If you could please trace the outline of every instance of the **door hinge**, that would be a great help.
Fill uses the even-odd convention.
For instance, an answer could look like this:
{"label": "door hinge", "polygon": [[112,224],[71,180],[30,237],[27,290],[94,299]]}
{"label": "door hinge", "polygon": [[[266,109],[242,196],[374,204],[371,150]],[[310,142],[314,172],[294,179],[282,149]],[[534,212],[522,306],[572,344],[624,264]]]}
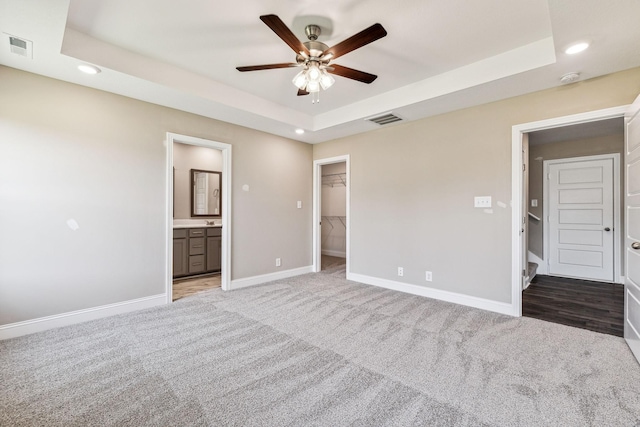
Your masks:
{"label": "door hinge", "polygon": [[550,173],[547,173],[547,179],[550,180]]}
{"label": "door hinge", "polygon": [[524,163],[522,166],[522,170],[525,171],[526,171],[526,166]]}
{"label": "door hinge", "polygon": [[526,277],[526,271],[524,268],[522,271],[522,276],[525,277]]}

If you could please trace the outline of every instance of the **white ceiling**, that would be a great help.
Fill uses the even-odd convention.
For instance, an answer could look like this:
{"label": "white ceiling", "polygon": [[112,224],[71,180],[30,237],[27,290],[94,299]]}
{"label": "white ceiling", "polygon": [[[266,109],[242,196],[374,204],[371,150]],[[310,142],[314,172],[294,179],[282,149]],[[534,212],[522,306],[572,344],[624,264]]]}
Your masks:
{"label": "white ceiling", "polygon": [[[324,141],[379,128],[362,119],[391,111],[408,121],[560,85],[559,77],[569,71],[580,72],[583,80],[640,65],[639,0],[598,0],[443,0],[439,1],[405,0],[401,3],[378,0],[359,1],[329,0],[248,0],[241,3],[187,0],[0,0],[0,32],[33,41],[33,60],[10,53],[6,34],[0,41],[0,64],[191,112],[310,143]],[[320,94],[320,104],[312,104],[310,97],[298,97],[291,81],[298,68],[239,73],[235,66],[295,62],[295,53],[258,18],[265,14],[277,14],[304,42],[303,25],[317,21],[308,16],[319,16],[332,26],[331,32],[319,39],[330,46],[379,21],[389,35],[337,59],[335,63],[379,75],[370,86],[337,76],[335,85]],[[562,49],[572,42],[584,39],[591,41],[591,49],[574,56],[565,55]],[[83,61],[97,65],[104,71],[96,76],[81,75],[75,67]],[[307,131],[300,137],[292,131],[300,127]]]}

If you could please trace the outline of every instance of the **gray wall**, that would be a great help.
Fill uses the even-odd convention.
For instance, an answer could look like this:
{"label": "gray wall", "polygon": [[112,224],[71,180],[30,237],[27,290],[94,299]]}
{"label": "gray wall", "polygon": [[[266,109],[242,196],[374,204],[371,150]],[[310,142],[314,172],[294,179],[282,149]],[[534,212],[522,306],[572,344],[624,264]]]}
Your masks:
{"label": "gray wall", "polygon": [[[312,147],[306,144],[191,114],[72,84],[0,66],[0,278],[0,325],[164,293],[166,262],[166,131],[233,144],[232,252],[232,280],[311,264]],[[73,218],[80,227],[74,232],[66,223]],[[276,268],[273,261],[281,256],[283,267]],[[303,209],[296,209],[296,200],[303,200]],[[242,184],[250,185],[250,192],[242,191]]]}
{"label": "gray wall", "polygon": [[[543,161],[548,160],[616,153],[620,154],[621,165],[624,158],[624,134],[610,136],[576,140],[530,146],[529,155],[529,199],[528,208],[530,212],[540,218],[543,217],[544,202],[543,185]],[[543,260],[544,235],[543,222],[529,218],[529,250]],[[531,207],[530,199],[538,199],[538,207]],[[621,166],[621,188],[624,184],[624,170]],[[620,212],[623,212],[623,201],[621,197]]]}
{"label": "gray wall", "polygon": [[[351,269],[353,273],[418,285],[509,303],[511,299],[511,134],[513,125],[627,104],[631,103],[640,91],[640,68],[616,74],[449,113],[320,144],[314,146],[314,160],[349,154],[351,162]],[[493,196],[493,214],[473,207],[473,196]],[[425,282],[425,270],[433,271],[433,282]],[[404,277],[397,277],[397,266],[404,266]]]}
{"label": "gray wall", "polygon": [[173,148],[173,161],[175,173],[174,196],[174,205],[175,209],[174,214],[174,219],[191,219],[191,188],[190,173],[191,169],[215,171],[222,172],[222,153],[220,150],[178,143],[174,143]]}

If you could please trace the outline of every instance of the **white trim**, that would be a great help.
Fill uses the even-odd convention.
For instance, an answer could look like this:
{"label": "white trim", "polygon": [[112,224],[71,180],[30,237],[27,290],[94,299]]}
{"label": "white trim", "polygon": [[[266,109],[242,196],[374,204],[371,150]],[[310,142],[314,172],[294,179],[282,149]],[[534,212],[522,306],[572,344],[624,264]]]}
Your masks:
{"label": "white trim", "polygon": [[411,294],[476,308],[507,315],[512,315],[512,305],[509,303],[500,302],[437,289],[383,279],[359,274],[352,273],[347,275],[348,280]]}
{"label": "white trim", "polygon": [[312,272],[312,265],[278,272],[271,273],[239,279],[232,280],[230,286],[230,290],[234,290],[257,285],[277,280],[284,279],[305,274]]}
{"label": "white trim", "polygon": [[[608,154],[545,160],[543,162],[543,228],[544,232],[543,243],[543,256],[547,261],[546,265],[548,270],[548,259],[550,241],[549,230],[550,227],[548,222],[549,214],[548,208],[549,204],[549,180],[545,178],[549,172],[549,166],[553,164],[573,163],[578,162],[596,160],[613,160],[613,254],[614,257],[613,266],[614,273],[613,282],[618,283],[625,283],[620,281],[623,273],[623,268],[621,248],[622,231],[620,205],[621,207],[620,153],[613,153]],[[583,277],[585,280],[610,282],[608,280],[603,280],[587,277]]]}
{"label": "white trim", "polygon": [[350,269],[350,225],[351,221],[350,206],[350,186],[351,182],[350,173],[350,155],[343,155],[329,158],[314,160],[313,165],[313,247],[312,254],[313,252],[312,272],[319,272],[321,269],[321,256],[322,252],[321,245],[321,231],[320,227],[321,215],[321,194],[322,188],[321,167],[324,165],[346,162],[346,222],[345,226],[346,242],[346,251],[345,255],[346,261],[346,271],[348,276]]}
{"label": "white trim", "polygon": [[167,182],[166,186],[167,190],[166,198],[167,202],[166,209],[166,255],[166,304],[172,304],[172,289],[173,285],[172,270],[173,255],[172,251],[173,221],[173,143],[179,143],[215,149],[222,151],[222,185],[221,189],[222,195],[221,201],[222,205],[221,216],[223,224],[222,229],[221,256],[221,288],[226,291],[231,289],[231,240],[232,218],[231,211],[232,189],[232,148],[230,144],[194,137],[167,132],[166,144],[167,148],[167,167],[166,174]]}
{"label": "white trim", "polygon": [[512,126],[512,228],[512,304],[512,315],[517,316],[522,316],[522,293],[521,289],[522,255],[521,234],[520,236],[522,212],[522,174],[523,160],[521,154],[522,150],[523,134],[539,130],[561,127],[569,125],[610,119],[624,116],[628,106],[620,106],[611,108],[527,123]]}
{"label": "white trim", "polygon": [[339,251],[323,249],[322,252],[321,250],[322,255],[326,255],[335,257],[346,258],[346,252],[344,251]]}
{"label": "white trim", "polygon": [[79,323],[134,311],[162,305],[165,305],[166,296],[165,293],[151,296],[80,310],[48,316],[0,326],[0,340],[7,339]]}

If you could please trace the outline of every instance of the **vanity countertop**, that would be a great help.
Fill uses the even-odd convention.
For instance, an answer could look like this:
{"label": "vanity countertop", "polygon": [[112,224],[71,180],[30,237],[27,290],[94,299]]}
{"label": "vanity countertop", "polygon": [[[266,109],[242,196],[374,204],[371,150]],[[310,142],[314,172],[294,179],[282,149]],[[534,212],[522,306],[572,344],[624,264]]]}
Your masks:
{"label": "vanity countertop", "polygon": [[220,224],[215,225],[197,224],[182,224],[178,225],[173,225],[174,230],[175,229],[196,228],[220,228],[223,226]]}

